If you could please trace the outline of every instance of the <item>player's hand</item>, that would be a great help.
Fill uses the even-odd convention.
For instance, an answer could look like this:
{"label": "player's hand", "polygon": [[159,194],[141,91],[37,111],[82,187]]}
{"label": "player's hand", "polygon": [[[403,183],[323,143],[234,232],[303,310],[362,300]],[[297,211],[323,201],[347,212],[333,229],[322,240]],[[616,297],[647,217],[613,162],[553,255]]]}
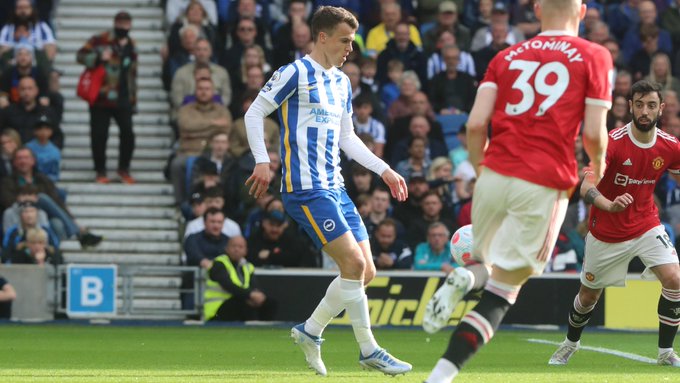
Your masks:
{"label": "player's hand", "polygon": [[382,179],[389,188],[391,192],[392,197],[396,199],[401,202],[405,201],[408,197],[408,191],[406,183],[403,177],[390,168],[389,168],[383,172],[381,176]]}
{"label": "player's hand", "polygon": [[259,163],[256,164],[252,174],[245,182],[245,186],[250,186],[249,195],[253,196],[254,198],[258,198],[264,194],[268,188],[271,178],[271,172],[269,167],[269,163]]}
{"label": "player's hand", "polygon": [[253,290],[250,294],[248,299],[249,303],[252,307],[259,307],[263,304],[266,299],[266,296],[262,292],[257,290]]}
{"label": "player's hand", "polygon": [[626,209],[633,202],[633,198],[629,193],[624,193],[624,194],[617,196],[612,202],[608,210],[610,212],[615,213],[620,212]]}
{"label": "player's hand", "polygon": [[206,270],[210,270],[214,262],[206,258],[203,258],[200,263],[200,267]]}

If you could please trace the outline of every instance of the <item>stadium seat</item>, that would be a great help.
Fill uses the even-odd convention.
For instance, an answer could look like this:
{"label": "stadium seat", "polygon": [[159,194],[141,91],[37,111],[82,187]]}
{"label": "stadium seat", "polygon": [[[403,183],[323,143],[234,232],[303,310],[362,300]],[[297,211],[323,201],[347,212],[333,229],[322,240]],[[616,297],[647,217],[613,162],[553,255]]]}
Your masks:
{"label": "stadium seat", "polygon": [[428,22],[421,24],[419,29],[420,33],[421,37],[422,36],[427,32],[436,26],[438,24],[434,21],[430,22]]}
{"label": "stadium seat", "polygon": [[197,156],[189,156],[186,160],[186,166],[185,181],[186,193],[190,193],[192,188],[192,174],[193,166],[197,158]]}
{"label": "stadium seat", "polygon": [[448,149],[452,150],[459,146],[460,142],[457,137],[457,134],[460,128],[468,119],[468,115],[464,113],[459,114],[445,115],[437,115],[436,120],[441,124],[446,144]]}

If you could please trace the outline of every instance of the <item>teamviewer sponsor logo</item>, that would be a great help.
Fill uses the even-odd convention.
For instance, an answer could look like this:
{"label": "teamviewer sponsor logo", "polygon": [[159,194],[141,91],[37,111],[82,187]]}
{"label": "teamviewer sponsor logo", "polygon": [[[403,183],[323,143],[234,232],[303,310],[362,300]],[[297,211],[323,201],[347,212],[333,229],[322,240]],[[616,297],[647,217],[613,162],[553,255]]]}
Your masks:
{"label": "teamviewer sponsor logo", "polygon": [[624,187],[627,186],[629,177],[626,175],[622,175],[624,174],[617,173],[614,179],[614,183],[617,185],[624,186]]}

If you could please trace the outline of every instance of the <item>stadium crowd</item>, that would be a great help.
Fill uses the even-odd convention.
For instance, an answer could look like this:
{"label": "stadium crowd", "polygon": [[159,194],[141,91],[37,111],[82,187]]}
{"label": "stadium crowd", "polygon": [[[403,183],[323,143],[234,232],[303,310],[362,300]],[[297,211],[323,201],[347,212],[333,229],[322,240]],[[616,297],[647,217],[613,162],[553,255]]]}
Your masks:
{"label": "stadium crowd", "polygon": [[[367,227],[377,269],[449,270],[456,265],[449,259],[449,237],[457,228],[470,223],[471,198],[476,176],[466,156],[465,122],[488,63],[500,50],[538,34],[539,28],[531,0],[421,0],[164,0],[167,41],[161,50],[163,83],[169,95],[171,124],[177,142],[163,172],[174,187],[174,201],[185,220],[183,264],[210,268],[212,260],[223,253],[229,237],[245,236],[248,261],[259,267],[333,267],[330,258],[318,253],[283,210],[280,191],[279,122],[274,114],[264,124],[273,182],[265,196],[253,200],[244,184],[255,164],[246,139],[244,113],[268,79],[280,67],[307,54],[313,45],[308,19],[315,6],[339,5],[355,13],[360,23],[353,50],[342,70],[351,81],[355,130],[370,149],[407,179],[410,199],[397,205],[377,176],[342,154],[341,160],[346,187]],[[56,187],[64,138],[60,126],[64,100],[59,91],[59,72],[52,65],[58,44],[50,27],[51,1],[2,1],[0,40],[0,208],[3,214],[2,262],[21,263],[60,262],[59,240],[77,236],[83,246],[96,245],[102,239],[77,225],[64,202],[65,194]],[[663,85],[666,108],[659,126],[675,137],[680,133],[680,0],[658,0],[590,1],[579,35],[607,47],[615,64],[613,104],[607,123],[609,131],[630,122],[627,94],[633,82],[646,77]],[[575,192],[548,271],[578,271],[582,261],[588,208]],[[657,186],[656,198],[661,215],[673,242],[680,231],[680,187],[666,176]],[[103,116],[109,105],[98,99],[92,115],[126,119],[135,113],[135,66],[125,72],[131,79],[110,84],[120,92],[113,104],[121,110]],[[82,64],[136,58],[132,41],[112,56],[91,46],[100,40],[90,40],[77,55]],[[129,167],[135,146],[132,125],[127,145],[122,138],[119,174],[124,183],[134,183]],[[103,158],[95,158],[96,182],[108,183]],[[588,162],[582,149],[576,148],[581,167]],[[124,11],[116,16],[115,23],[127,21]],[[117,31],[110,41],[128,39]]]}

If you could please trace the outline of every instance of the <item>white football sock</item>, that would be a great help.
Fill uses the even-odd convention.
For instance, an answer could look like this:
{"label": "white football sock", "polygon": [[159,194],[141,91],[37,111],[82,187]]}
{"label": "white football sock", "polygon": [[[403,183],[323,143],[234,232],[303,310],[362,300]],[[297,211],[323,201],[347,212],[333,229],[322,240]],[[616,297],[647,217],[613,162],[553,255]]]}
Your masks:
{"label": "white football sock", "polygon": [[455,378],[459,371],[457,367],[450,361],[441,357],[426,380],[427,383],[449,383]]}
{"label": "white football sock", "polygon": [[350,318],[355,337],[359,345],[363,356],[368,356],[374,352],[378,347],[370,328],[370,319],[366,295],[361,280],[350,280],[341,278],[340,283],[341,288],[340,292],[346,310]]}
{"label": "white football sock", "polygon": [[305,331],[311,335],[316,336],[320,336],[325,328],[332,319],[338,315],[344,308],[344,304],[341,295],[340,280],[340,276],[337,276],[330,284],[327,289],[326,294],[322,299],[310,317],[305,323]]}

